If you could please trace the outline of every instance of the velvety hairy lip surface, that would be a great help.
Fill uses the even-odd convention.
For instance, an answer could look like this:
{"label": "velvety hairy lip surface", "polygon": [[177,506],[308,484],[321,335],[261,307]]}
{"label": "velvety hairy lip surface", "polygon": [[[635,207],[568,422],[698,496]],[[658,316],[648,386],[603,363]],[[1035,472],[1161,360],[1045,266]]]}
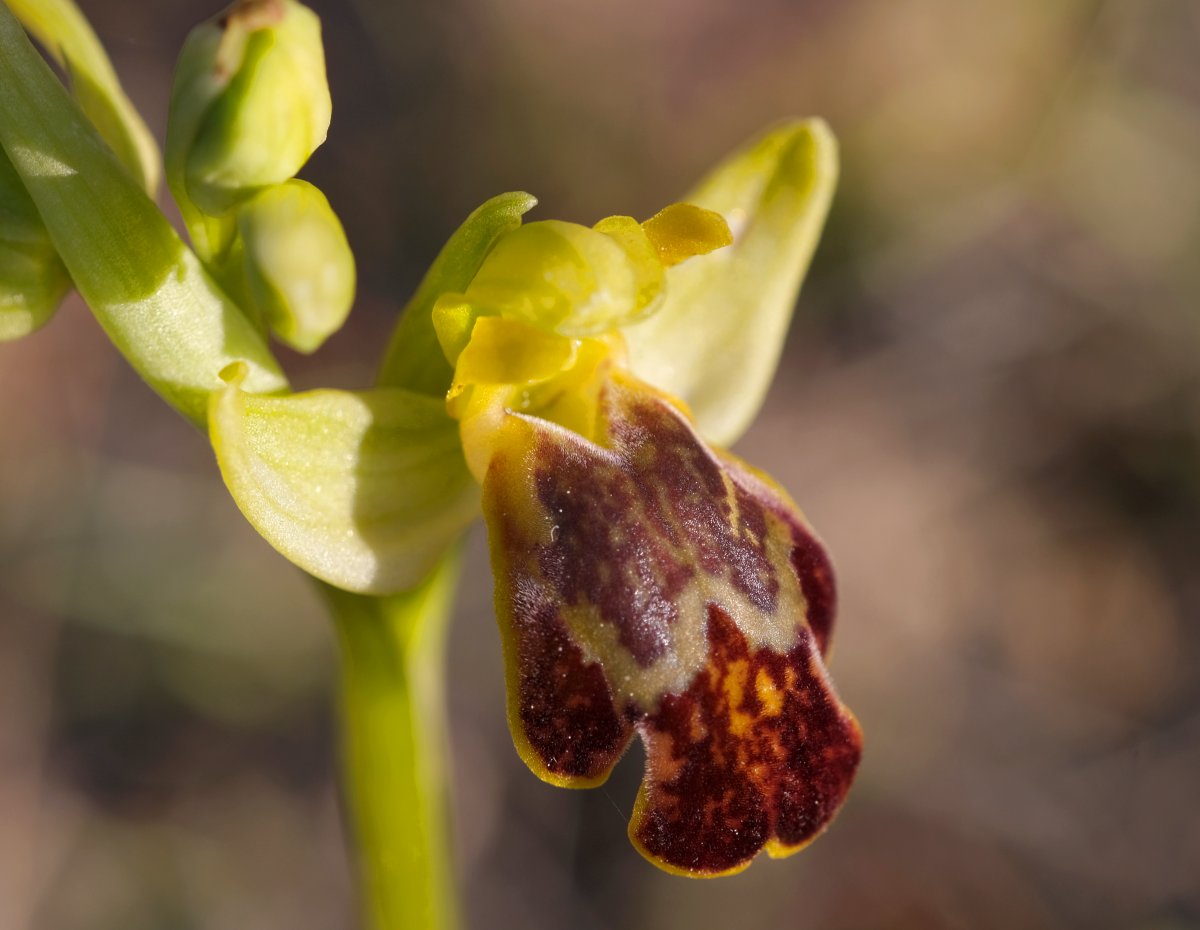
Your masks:
{"label": "velvety hairy lip surface", "polygon": [[647,746],[647,770],[629,829],[638,849],[662,867],[690,875],[719,875],[743,868],[762,849],[783,856],[805,845],[829,823],[845,796],[860,758],[861,738],[857,723],[833,691],[822,662],[837,605],[832,569],[824,549],[782,490],[732,456],[712,452],[670,400],[626,376],[610,382],[602,392],[598,443],[536,418],[507,413],[484,484],[484,508],[495,575],[497,612],[505,645],[510,726],[520,755],[537,775],[555,784],[579,787],[602,783],[637,731]]}
{"label": "velvety hairy lip surface", "polygon": [[647,747],[647,771],[630,826],[631,839],[648,856],[681,871],[722,874],[741,869],[765,846],[771,856],[783,856],[802,848],[828,824],[846,795],[860,758],[860,736],[856,723],[832,693],[820,659],[808,634],[789,654],[750,649],[739,630],[717,605],[709,606],[710,660],[685,693],[665,696],[658,710],[644,717],[637,726]]}

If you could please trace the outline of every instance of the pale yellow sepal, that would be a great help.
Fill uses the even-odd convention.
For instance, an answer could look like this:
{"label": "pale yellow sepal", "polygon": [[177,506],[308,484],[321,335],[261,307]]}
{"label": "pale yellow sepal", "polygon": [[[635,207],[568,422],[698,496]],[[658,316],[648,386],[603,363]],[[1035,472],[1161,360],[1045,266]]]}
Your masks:
{"label": "pale yellow sepal", "polygon": [[222,476],[243,515],[274,548],[305,571],[337,587],[360,593],[382,594],[405,590],[420,582],[479,511],[478,488],[465,466],[456,423],[448,417],[441,401],[398,388],[357,392],[322,390],[283,396],[250,395],[241,390],[242,366],[233,365],[223,373],[227,386],[213,395],[209,408],[209,431]]}
{"label": "pale yellow sepal", "polygon": [[758,410],[775,371],[796,297],[830,206],[838,171],[836,141],[824,121],[814,119],[785,125],[766,134],[724,161],[685,200],[723,215],[734,234],[734,244],[667,269],[667,295],[660,308],[646,320],[624,329],[632,369],[639,377],[689,403],[703,435],[718,445],[729,445],[741,435]]}

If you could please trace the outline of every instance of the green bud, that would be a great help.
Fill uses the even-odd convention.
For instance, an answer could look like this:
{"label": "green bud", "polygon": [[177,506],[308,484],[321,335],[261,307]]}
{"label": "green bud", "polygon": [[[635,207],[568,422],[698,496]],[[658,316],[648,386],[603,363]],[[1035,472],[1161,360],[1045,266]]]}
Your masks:
{"label": "green bud", "polygon": [[312,352],[342,326],[351,308],[355,290],[355,262],[341,224],[321,191],[305,181],[294,179],[264,190],[236,213],[248,303],[257,310],[275,335],[288,346],[303,352]]}
{"label": "green bud", "polygon": [[319,19],[312,11],[293,0],[240,0],[221,16],[194,29],[186,42],[176,75],[168,134],[168,172],[173,191],[210,216],[219,216],[263,188],[291,179],[325,139],[331,115]]}
{"label": "green bud", "polygon": [[34,331],[51,317],[71,285],[70,278],[28,193],[4,151],[0,148],[0,342],[15,339]]}
{"label": "green bud", "polygon": [[277,393],[288,384],[260,334],[219,289],[196,255],[186,248],[166,218],[121,164],[111,157],[107,146],[34,48],[5,3],[0,3],[0,142],[34,204],[76,288],[114,344],[154,390],[196,424],[205,424],[208,395],[222,384],[218,373],[238,360],[246,364],[245,390]]}

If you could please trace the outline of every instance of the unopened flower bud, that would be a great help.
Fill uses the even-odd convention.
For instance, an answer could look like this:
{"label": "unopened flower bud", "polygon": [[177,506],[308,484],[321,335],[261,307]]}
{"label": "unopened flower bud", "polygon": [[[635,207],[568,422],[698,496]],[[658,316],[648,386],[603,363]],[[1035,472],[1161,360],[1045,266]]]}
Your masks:
{"label": "unopened flower bud", "polygon": [[52,316],[72,283],[34,205],[6,155],[0,149],[0,341],[17,339],[38,328]]}
{"label": "unopened flower bud", "polygon": [[280,341],[302,352],[312,352],[341,327],[350,311],[355,291],[355,262],[342,227],[322,192],[302,180],[294,179],[266,189],[244,205],[237,213],[247,297]]}
{"label": "unopened flower bud", "polygon": [[217,217],[262,188],[291,179],[325,139],[332,113],[318,16],[293,0],[240,0],[223,15],[194,29],[182,53],[174,90],[168,144],[170,165],[173,186],[182,179],[188,198],[206,214]]}

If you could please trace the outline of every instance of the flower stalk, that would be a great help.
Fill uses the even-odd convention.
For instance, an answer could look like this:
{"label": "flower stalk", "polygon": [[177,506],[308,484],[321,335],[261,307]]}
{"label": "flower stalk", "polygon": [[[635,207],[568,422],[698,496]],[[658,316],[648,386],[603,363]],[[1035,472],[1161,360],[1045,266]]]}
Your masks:
{"label": "flower stalk", "polygon": [[460,557],[456,546],[423,584],[404,594],[375,598],[353,594],[322,583],[318,585],[335,623],[340,651],[342,743],[346,808],[356,851],[363,914],[369,930],[453,930],[458,925],[449,832],[447,789],[448,772],[445,715],[445,635],[459,573]]}

